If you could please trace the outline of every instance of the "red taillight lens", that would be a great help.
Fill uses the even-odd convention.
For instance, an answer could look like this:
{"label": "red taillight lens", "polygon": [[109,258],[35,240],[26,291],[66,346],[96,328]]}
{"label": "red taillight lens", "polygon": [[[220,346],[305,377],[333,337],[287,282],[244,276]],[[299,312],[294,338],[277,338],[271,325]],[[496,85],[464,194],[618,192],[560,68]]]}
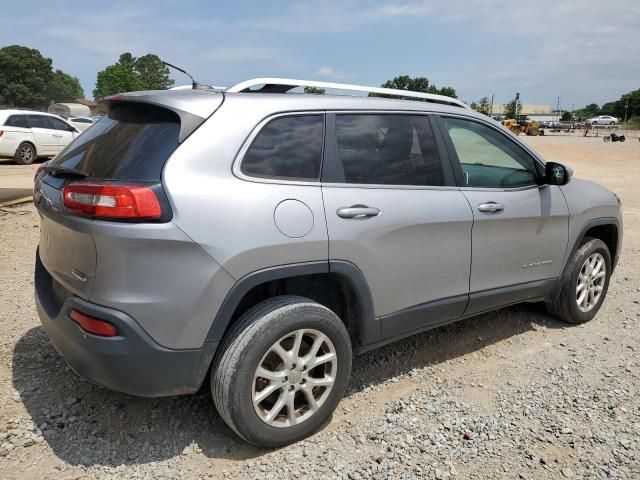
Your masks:
{"label": "red taillight lens", "polygon": [[2,137],[4,133],[4,131],[0,130],[0,137]]}
{"label": "red taillight lens", "polygon": [[71,213],[90,216],[101,219],[153,220],[161,217],[162,211],[158,199],[151,188],[137,185],[91,184],[78,183],[67,185],[63,191],[64,205],[67,211]]}
{"label": "red taillight lens", "polygon": [[89,333],[100,336],[111,337],[118,336],[117,328],[109,322],[96,318],[92,317],[82,313],[77,310],[72,310],[70,314],[71,319],[78,324],[81,328]]}

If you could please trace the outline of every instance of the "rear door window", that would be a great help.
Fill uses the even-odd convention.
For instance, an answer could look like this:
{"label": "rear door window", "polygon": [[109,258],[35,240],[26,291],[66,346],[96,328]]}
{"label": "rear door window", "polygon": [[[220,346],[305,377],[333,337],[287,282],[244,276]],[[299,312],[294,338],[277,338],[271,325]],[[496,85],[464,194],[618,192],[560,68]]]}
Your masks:
{"label": "rear door window", "polygon": [[176,113],[164,108],[147,104],[132,102],[119,102],[111,105],[108,114],[104,116],[74,141],[50,163],[83,172],[89,179],[106,179],[130,181],[160,181],[162,169],[166,161],[179,144],[180,119]]}
{"label": "rear door window", "polygon": [[319,180],[322,156],[324,121],[324,115],[297,115],[276,118],[263,127],[256,137],[243,158],[241,166],[241,172],[246,175],[261,178],[309,181]]}
{"label": "rear door window", "polygon": [[444,174],[441,160],[438,154],[433,134],[427,118],[421,115],[373,114],[338,114],[336,118],[337,157],[343,171],[345,183],[417,186],[444,186]]}
{"label": "rear door window", "polygon": [[29,128],[29,125],[27,121],[26,115],[10,115],[5,122],[5,126],[9,126],[23,128]]}
{"label": "rear door window", "polygon": [[49,117],[45,115],[27,115],[29,124],[31,128],[35,128],[52,129],[52,126],[49,121]]}

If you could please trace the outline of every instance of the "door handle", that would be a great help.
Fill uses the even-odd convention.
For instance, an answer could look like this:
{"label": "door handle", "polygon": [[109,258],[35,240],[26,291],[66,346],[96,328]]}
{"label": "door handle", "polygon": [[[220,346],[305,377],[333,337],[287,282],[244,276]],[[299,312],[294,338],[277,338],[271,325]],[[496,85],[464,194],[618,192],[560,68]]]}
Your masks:
{"label": "door handle", "polygon": [[502,204],[494,202],[486,202],[488,203],[479,204],[478,206],[478,210],[482,212],[489,213],[499,213],[503,211],[504,210],[504,206]]}
{"label": "door handle", "polygon": [[344,207],[337,209],[336,213],[339,217],[347,219],[364,219],[377,216],[380,212],[379,208],[370,207],[362,205],[356,205],[349,207]]}

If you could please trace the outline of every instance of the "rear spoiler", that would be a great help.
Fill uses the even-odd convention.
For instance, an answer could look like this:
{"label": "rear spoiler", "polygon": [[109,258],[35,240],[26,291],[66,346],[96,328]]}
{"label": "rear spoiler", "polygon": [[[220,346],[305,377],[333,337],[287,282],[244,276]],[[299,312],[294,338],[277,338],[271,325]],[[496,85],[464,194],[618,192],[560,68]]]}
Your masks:
{"label": "rear spoiler", "polygon": [[204,90],[180,90],[174,91],[161,90],[157,91],[149,91],[133,92],[109,96],[101,99],[100,103],[105,104],[107,108],[117,103],[141,103],[150,104],[170,110],[179,116],[181,125],[179,137],[179,142],[182,142],[219,108],[224,99],[223,94],[214,91]]}

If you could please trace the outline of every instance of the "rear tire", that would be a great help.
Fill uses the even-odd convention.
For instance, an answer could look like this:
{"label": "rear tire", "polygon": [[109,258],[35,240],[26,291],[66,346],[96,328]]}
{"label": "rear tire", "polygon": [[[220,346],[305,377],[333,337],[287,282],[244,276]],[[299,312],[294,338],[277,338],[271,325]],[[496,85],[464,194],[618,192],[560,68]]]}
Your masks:
{"label": "rear tire", "polygon": [[342,321],[329,309],[304,297],[292,296],[280,296],[265,301],[253,307],[242,316],[223,341],[215,360],[211,383],[212,396],[218,412],[227,425],[246,441],[259,447],[281,447],[303,439],[316,432],[326,421],[342,398],[350,377],[352,354],[350,338]]}
{"label": "rear tire", "polygon": [[605,243],[598,239],[587,238],[583,244],[573,253],[560,280],[560,292],[554,300],[547,303],[548,311],[554,316],[560,320],[568,323],[579,324],[590,321],[598,312],[607,294],[611,273],[611,258],[609,250]]}
{"label": "rear tire", "polygon": [[27,142],[22,142],[19,146],[15,153],[14,159],[17,164],[24,165],[30,165],[35,161],[37,157],[37,153],[35,147],[31,143]]}

